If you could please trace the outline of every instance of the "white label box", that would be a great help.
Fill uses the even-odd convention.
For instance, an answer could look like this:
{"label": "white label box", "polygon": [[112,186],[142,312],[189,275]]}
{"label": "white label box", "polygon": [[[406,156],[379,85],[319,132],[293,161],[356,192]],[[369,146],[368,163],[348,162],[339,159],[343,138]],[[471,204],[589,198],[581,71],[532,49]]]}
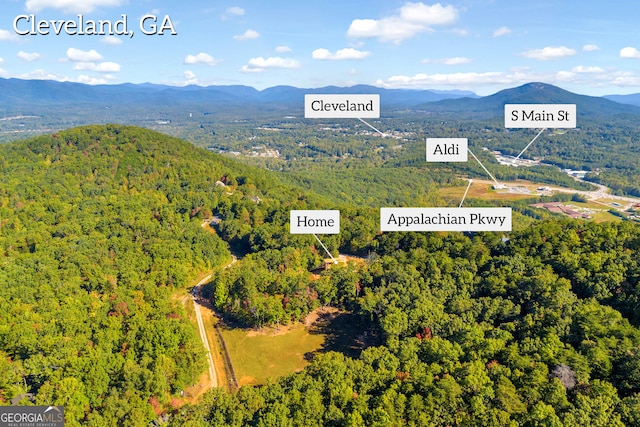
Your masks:
{"label": "white label box", "polygon": [[426,138],[426,162],[467,162],[468,158],[468,138]]}
{"label": "white label box", "polygon": [[380,118],[380,94],[305,94],[305,118]]}
{"label": "white label box", "polygon": [[380,208],[380,231],[469,231],[512,231],[512,209],[504,207],[472,207],[450,208],[443,207],[431,208]]}
{"label": "white label box", "polygon": [[340,230],[340,210],[290,210],[290,234],[339,234]]}
{"label": "white label box", "polygon": [[577,117],[575,104],[505,104],[505,128],[575,128]]}

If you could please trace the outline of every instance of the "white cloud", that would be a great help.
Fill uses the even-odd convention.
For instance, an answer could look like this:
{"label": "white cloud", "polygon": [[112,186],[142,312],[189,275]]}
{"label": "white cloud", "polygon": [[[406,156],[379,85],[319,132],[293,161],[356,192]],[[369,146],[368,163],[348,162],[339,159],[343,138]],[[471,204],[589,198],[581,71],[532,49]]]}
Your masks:
{"label": "white cloud", "polygon": [[196,55],[192,55],[190,54],[186,56],[184,60],[184,64],[206,64],[211,66],[215,66],[221,62],[210,55],[203,52],[201,52]]}
{"label": "white cloud", "polygon": [[572,72],[577,73],[592,73],[594,74],[599,73],[603,73],[606,71],[600,67],[595,66],[591,67],[579,66],[577,66],[572,69]]}
{"label": "white cloud", "polygon": [[389,88],[407,88],[422,87],[427,88],[431,86],[451,86],[455,87],[462,86],[468,86],[492,84],[509,84],[513,83],[514,78],[507,75],[501,72],[486,72],[482,73],[472,72],[467,73],[437,74],[428,74],[420,73],[413,76],[403,76],[405,75],[392,76],[385,80],[378,80],[375,84]]}
{"label": "white cloud", "polygon": [[119,72],[121,68],[120,64],[113,62],[103,62],[98,64],[91,62],[79,62],[74,65],[73,69],[79,71],[93,71],[97,72],[108,73]]}
{"label": "white cloud", "polygon": [[279,53],[287,53],[292,51],[292,49],[290,47],[286,46],[279,46],[275,48],[275,51]]}
{"label": "white cloud", "polygon": [[640,51],[637,49],[633,47],[626,47],[621,49],[619,54],[621,59],[622,58],[640,59]]}
{"label": "white cloud", "polygon": [[503,26],[497,29],[493,32],[493,36],[494,38],[508,35],[512,33],[512,30],[505,26]]}
{"label": "white cloud", "polygon": [[189,70],[185,70],[187,71],[184,71],[183,75],[185,79],[184,84],[187,85],[195,85],[199,84],[196,74]]}
{"label": "white cloud", "polygon": [[564,71],[558,71],[555,76],[556,81],[563,82],[570,82],[574,81],[576,77],[576,73],[572,72]]}
{"label": "white cloud", "polygon": [[341,49],[332,54],[329,50],[323,48],[319,48],[312,52],[312,58],[320,60],[356,60],[363,59],[369,56],[371,52],[365,51],[360,51],[356,49],[352,48],[347,48]]}
{"label": "white cloud", "polygon": [[88,70],[92,71],[95,69],[96,65],[95,63],[89,62],[77,62],[73,67],[74,70],[79,71],[84,71]]}
{"label": "white cloud", "polygon": [[564,77],[566,81],[571,81],[572,84],[577,84],[583,86],[589,86],[597,88],[616,86],[619,87],[635,87],[640,86],[640,77],[632,72],[625,71],[607,70],[596,67],[576,67],[571,71],[574,73],[566,72],[559,72],[558,78]]}
{"label": "white cloud", "polygon": [[[114,79],[114,77],[107,74],[100,77],[92,77],[85,75],[81,75],[76,78],[71,78],[51,73],[41,69],[10,76],[6,74],[6,77],[13,77],[24,80],[49,80],[63,82],[76,82],[93,85],[98,84],[107,84],[109,81]],[[3,75],[1,69],[0,71],[0,75]]]}
{"label": "white cloud", "polygon": [[[640,77],[632,72],[609,69],[605,69],[596,66],[594,67],[577,66],[568,71],[559,71],[553,75],[546,76],[546,81],[559,83],[566,84],[570,83],[577,86],[598,88],[616,86],[621,87],[636,86],[640,85]],[[541,78],[536,81],[545,81]]]}
{"label": "white cloud", "polygon": [[452,58],[434,59],[423,59],[421,62],[425,64],[435,64],[456,65],[461,65],[470,63],[472,60],[471,58],[463,57],[450,57]]}
{"label": "white cloud", "polygon": [[84,0],[80,1],[76,0],[26,0],[25,6],[27,11],[32,12],[38,12],[47,8],[61,10],[66,13],[89,13],[100,7],[112,7],[121,5],[125,2],[122,0]]}
{"label": "white cloud", "polygon": [[121,68],[120,64],[113,62],[103,62],[96,65],[95,71],[105,73],[118,72],[122,69]]}
{"label": "white cloud", "polygon": [[101,78],[86,76],[87,75],[82,75],[78,77],[77,82],[86,84],[90,85],[94,85],[107,84],[109,80],[105,77],[106,78]]}
{"label": "white cloud", "polygon": [[222,15],[222,19],[228,19],[229,17],[236,16],[242,16],[245,14],[245,10],[243,8],[235,6],[236,7],[230,7],[226,9],[224,14]]}
{"label": "white cloud", "polygon": [[236,40],[241,40],[239,41],[256,39],[260,37],[260,35],[257,31],[249,29],[244,33],[240,35],[235,35],[234,38]]}
{"label": "white cloud", "polygon": [[23,73],[15,77],[22,79],[27,80],[45,80],[66,81],[70,81],[70,78],[60,76],[46,72],[41,69],[37,69],[39,70],[34,70],[27,73]]}
{"label": "white cloud", "polygon": [[618,73],[613,75],[609,82],[611,84],[616,86],[625,87],[635,87],[640,86],[640,77],[637,76],[631,73]]}
{"label": "white cloud", "polygon": [[28,53],[23,51],[19,51],[16,56],[26,62],[32,62],[38,60],[41,56],[40,54],[36,52],[32,53]]}
{"label": "white cloud", "polygon": [[332,54],[329,50],[322,48],[317,48],[319,49],[315,49],[312,53],[312,58],[315,59],[325,60],[330,59],[336,59],[331,57],[335,54]]}
{"label": "white cloud", "polygon": [[431,6],[426,5],[422,2],[414,3],[409,2],[400,8],[400,17],[407,22],[414,22],[423,25],[431,26],[432,25],[449,25],[457,21],[458,17],[458,10],[451,6],[447,6],[443,7],[439,2]]}
{"label": "white cloud", "polygon": [[111,35],[101,37],[100,41],[105,44],[110,45],[119,45],[123,44],[122,38]]}
{"label": "white cloud", "polygon": [[541,60],[545,61],[548,60],[558,59],[576,55],[576,50],[564,46],[554,47],[549,46],[542,49],[535,49],[523,52],[522,56],[532,59]]}
{"label": "white cloud", "polygon": [[458,65],[467,64],[473,61],[472,60],[472,59],[464,57],[454,57],[450,58],[447,58],[442,61],[446,65]]}
{"label": "white cloud", "polygon": [[18,35],[14,33],[16,32],[11,32],[7,30],[0,29],[0,41],[14,41],[18,40]]}
{"label": "white cloud", "polygon": [[93,62],[102,60],[104,57],[95,50],[84,51],[74,48],[68,48],[66,54],[67,52],[67,58],[72,61],[87,62]]}
{"label": "white cloud", "polygon": [[249,59],[247,66],[245,64],[241,69],[242,72],[249,73],[263,72],[269,69],[277,68],[286,69],[291,69],[298,68],[302,65],[298,61],[289,58],[273,57],[266,58],[260,57]]}
{"label": "white cloud", "polygon": [[479,73],[475,72],[463,73],[417,74],[411,76],[399,75],[377,80],[375,85],[387,88],[403,88],[426,89],[438,87],[464,89],[488,93],[491,87],[505,88],[512,87],[534,81],[544,82],[563,86],[572,85],[577,87],[608,88],[613,86],[622,87],[640,87],[640,76],[633,72],[591,67],[578,66],[568,70],[563,70],[551,72],[542,72],[526,67],[515,68],[507,71],[495,71]]}
{"label": "white cloud", "polygon": [[240,70],[241,72],[246,73],[260,73],[266,71],[264,68],[258,68],[247,65],[243,65]]}
{"label": "white cloud", "polygon": [[587,52],[591,52],[600,50],[600,49],[597,45],[593,44],[585,44],[582,48],[583,51]]}
{"label": "white cloud", "polygon": [[356,19],[352,21],[347,32],[348,36],[356,38],[378,38],[384,41],[390,41],[398,43],[421,32],[433,31],[433,26],[446,26],[454,24],[458,19],[459,10],[452,6],[443,6],[439,3],[429,6],[421,2],[415,3],[408,2],[401,7],[397,14],[377,20],[373,19]]}

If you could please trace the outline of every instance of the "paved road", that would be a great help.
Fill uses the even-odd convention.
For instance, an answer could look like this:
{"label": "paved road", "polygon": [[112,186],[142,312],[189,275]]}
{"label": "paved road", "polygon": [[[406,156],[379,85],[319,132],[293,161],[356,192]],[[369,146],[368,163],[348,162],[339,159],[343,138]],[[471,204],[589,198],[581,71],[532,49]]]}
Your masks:
{"label": "paved road", "polygon": [[[598,189],[594,191],[588,191],[572,190],[572,189],[550,186],[552,190],[565,193],[579,194],[584,196],[588,199],[596,202],[602,199],[615,200],[627,204],[617,207],[617,210],[624,210],[628,209],[633,205],[640,202],[640,199],[628,196],[621,196],[610,194],[610,189],[602,184],[598,184],[586,181],[579,180],[579,181],[588,183],[597,187]],[[605,203],[600,203],[607,206],[610,208],[615,207]]]}
{"label": "paved road", "polygon": [[[587,181],[581,181],[586,182],[597,187],[597,190],[592,191],[578,190],[540,183],[532,185],[537,185],[546,187],[553,191],[564,193],[584,195],[588,200],[596,201],[603,199],[614,200],[625,203],[624,206],[621,202],[621,206],[617,207],[618,210],[624,210],[629,208],[636,203],[640,203],[640,199],[635,197],[614,195],[609,193],[610,189],[602,184],[598,184]],[[505,181],[500,183],[506,185],[510,188],[515,187],[522,186],[523,184]],[[493,181],[481,179],[473,179],[473,183],[480,183],[494,185]],[[540,194],[536,191],[532,191],[529,193],[521,193],[533,195]],[[610,208],[617,208],[615,207],[604,203],[600,203]]]}

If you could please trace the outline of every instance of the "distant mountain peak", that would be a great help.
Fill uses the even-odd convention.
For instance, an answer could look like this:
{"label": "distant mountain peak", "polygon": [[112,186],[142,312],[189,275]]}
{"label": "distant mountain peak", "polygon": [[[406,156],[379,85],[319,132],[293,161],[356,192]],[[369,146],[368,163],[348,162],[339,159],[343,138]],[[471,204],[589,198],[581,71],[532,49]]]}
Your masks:
{"label": "distant mountain peak", "polygon": [[541,98],[550,97],[548,98],[560,97],[575,96],[575,94],[553,85],[541,82],[530,82],[514,88],[510,88],[502,90],[490,96],[491,97],[515,97],[528,96],[536,98]]}
{"label": "distant mountain peak", "polygon": [[539,82],[530,82],[517,87],[505,89],[488,96],[477,99],[449,99],[420,105],[421,108],[428,109],[435,112],[448,113],[464,113],[475,118],[500,117],[504,112],[504,104],[576,104],[578,117],[593,116],[604,117],[624,113],[638,114],[640,110],[632,105],[624,105],[604,98],[577,94],[547,83]]}
{"label": "distant mountain peak", "polygon": [[553,88],[554,89],[561,89],[556,86],[549,84],[541,82],[530,82],[532,83],[528,83],[521,86],[522,88],[526,88],[532,90],[545,90]]}

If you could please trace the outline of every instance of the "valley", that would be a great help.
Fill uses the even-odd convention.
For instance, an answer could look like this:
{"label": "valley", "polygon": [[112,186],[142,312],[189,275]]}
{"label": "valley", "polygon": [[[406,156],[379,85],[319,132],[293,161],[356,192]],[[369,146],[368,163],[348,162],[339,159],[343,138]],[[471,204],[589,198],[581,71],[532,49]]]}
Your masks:
{"label": "valley", "polygon": [[[637,137],[632,110],[577,96],[546,85],[533,84],[488,97],[420,102],[388,110],[382,118],[368,121],[379,133],[355,119],[304,119],[293,101],[275,112],[253,101],[241,109],[201,101],[146,111],[134,103],[127,117],[119,113],[99,118],[87,108],[75,115],[73,103],[64,106],[68,123],[96,120],[130,121],[133,125],[110,124],[70,127],[46,114],[7,112],[1,127],[41,120],[56,131],[0,145],[0,248],[2,252],[0,314],[0,404],[27,394],[65,406],[66,417],[78,424],[133,425],[161,421],[169,425],[256,425],[263,420],[297,419],[301,425],[387,425],[470,425],[477,419],[493,419],[495,425],[533,425],[540,419],[576,426],[575,420],[634,420],[640,388],[636,373],[640,342],[640,230],[630,209],[637,209]],[[511,209],[513,226],[509,231],[381,232],[380,207],[458,207]],[[505,130],[493,105],[508,97],[516,102],[551,94],[563,102],[576,102],[580,115],[576,129],[544,133],[529,147],[526,155],[553,163],[519,167],[501,164],[491,151],[514,157],[539,133],[538,129]],[[290,214],[292,210],[339,211],[339,234],[291,234]],[[465,162],[426,162],[425,138],[468,138],[470,151],[479,157]],[[587,171],[580,181],[558,168]],[[341,262],[327,262],[325,249]]]}
{"label": "valley", "polygon": [[0,427],[397,427],[640,427],[640,92],[640,46],[636,2],[513,2],[492,0],[304,2],[193,2],[106,0],[13,0],[3,2],[0,36]]}

